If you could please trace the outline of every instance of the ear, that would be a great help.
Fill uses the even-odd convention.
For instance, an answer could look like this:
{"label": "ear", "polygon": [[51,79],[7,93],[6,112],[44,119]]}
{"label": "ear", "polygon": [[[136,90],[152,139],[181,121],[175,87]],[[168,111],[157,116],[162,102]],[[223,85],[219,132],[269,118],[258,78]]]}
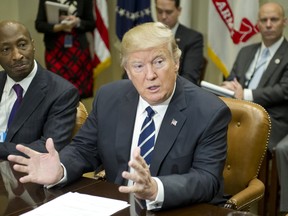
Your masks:
{"label": "ear", "polygon": [[128,68],[124,67],[124,69],[128,77],[128,79],[130,79],[131,81],[130,75],[130,71],[126,69]]}
{"label": "ear", "polygon": [[287,21],[288,23],[286,16],[284,19],[284,26],[287,26]]}
{"label": "ear", "polygon": [[256,25],[259,31],[259,27],[260,21],[258,18]]}
{"label": "ear", "polygon": [[31,39],[31,43],[33,47],[33,51],[35,54],[35,50],[34,39]]}
{"label": "ear", "polygon": [[175,67],[175,71],[177,74],[180,66],[180,63],[181,62],[177,61],[174,66]]}

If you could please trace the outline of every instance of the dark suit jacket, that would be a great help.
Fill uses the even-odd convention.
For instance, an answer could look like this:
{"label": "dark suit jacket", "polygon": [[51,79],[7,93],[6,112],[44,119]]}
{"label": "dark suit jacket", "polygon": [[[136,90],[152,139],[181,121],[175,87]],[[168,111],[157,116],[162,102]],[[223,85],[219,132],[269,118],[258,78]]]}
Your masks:
{"label": "dark suit jacket", "polygon": [[[288,117],[287,113],[288,109],[288,43],[286,39],[285,39],[271,60],[259,83],[258,87],[254,90],[252,90],[253,97],[255,102],[263,106],[268,112],[271,118],[272,122],[272,129],[270,139],[270,147],[275,146],[288,132]],[[245,75],[249,68],[250,64],[251,64],[258,49],[262,45],[259,43],[242,48],[239,53],[237,57],[228,80],[230,80],[236,76],[239,80],[239,81],[243,87],[245,83]]]}
{"label": "dark suit jacket", "polygon": [[[168,107],[157,138],[150,168],[152,176],[158,176],[164,184],[165,198],[163,208],[173,207],[187,204],[203,202],[211,202],[218,192],[222,193],[222,174],[226,156],[226,137],[228,124],[230,120],[230,112],[228,107],[214,95],[205,91],[183,78],[178,76],[175,93]],[[67,170],[68,183],[77,179],[85,172],[93,170],[103,165],[108,181],[120,184],[126,184],[120,173],[128,169],[128,162],[130,158],[130,150],[139,95],[130,80],[122,80],[117,82],[106,85],[99,90],[93,104],[93,109],[88,118],[70,145],[66,146],[60,153],[60,158]],[[177,124],[173,125],[171,120],[176,120]]]}
{"label": "dark suit jacket", "polygon": [[[70,142],[75,122],[76,110],[79,99],[78,90],[69,82],[57,75],[44,69],[38,64],[38,69],[36,74],[31,83],[13,120],[8,131],[5,142],[0,144],[0,158],[5,159],[10,154],[20,154],[15,148],[15,145],[20,143],[41,152],[47,152],[45,146],[46,139],[50,137],[54,140],[57,150],[61,149]],[[0,95],[2,95],[7,76],[6,72],[2,71],[0,74]]]}
{"label": "dark suit jacket", "polygon": [[195,84],[198,84],[200,78],[201,70],[203,66],[204,61],[203,60],[204,56],[203,55],[203,35],[200,33],[192,29],[187,28],[183,25],[179,24],[178,28],[175,35],[175,39],[178,46],[182,52],[182,53],[180,61],[179,76],[180,75],[191,81]]}
{"label": "dark suit jacket", "polygon": [[[87,48],[89,45],[88,41],[86,37],[85,33],[90,31],[91,32],[93,31],[95,27],[95,23],[93,13],[93,4],[92,0],[77,0],[77,10],[78,12],[77,17],[81,18],[80,26],[76,28],[77,33],[79,38],[80,46],[83,49]],[[48,1],[46,0],[39,0],[39,4],[37,16],[35,23],[35,27],[38,32],[43,33],[44,33],[44,37],[45,47],[48,49],[52,49],[54,48],[54,44],[58,36],[58,33],[53,32],[53,28],[54,24],[49,24],[47,21],[46,13],[45,8],[45,1]],[[57,0],[48,0],[53,2],[57,2]]]}

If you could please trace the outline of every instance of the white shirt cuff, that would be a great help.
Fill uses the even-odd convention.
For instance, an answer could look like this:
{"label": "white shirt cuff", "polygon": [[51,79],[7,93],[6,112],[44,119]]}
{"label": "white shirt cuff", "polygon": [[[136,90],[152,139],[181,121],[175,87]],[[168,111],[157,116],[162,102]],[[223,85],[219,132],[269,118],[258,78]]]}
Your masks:
{"label": "white shirt cuff", "polygon": [[51,188],[62,183],[68,182],[67,181],[67,172],[65,167],[61,162],[62,169],[63,167],[64,174],[63,178],[61,180],[54,184],[50,185],[44,185],[44,188],[50,189]]}
{"label": "white shirt cuff", "polygon": [[161,208],[163,204],[164,200],[164,188],[163,184],[160,179],[156,177],[152,177],[154,180],[155,178],[156,184],[157,182],[158,192],[156,198],[154,201],[146,200],[146,202],[147,210],[151,210]]}
{"label": "white shirt cuff", "polygon": [[245,100],[249,101],[253,101],[253,97],[252,90],[250,89],[244,89],[243,98]]}

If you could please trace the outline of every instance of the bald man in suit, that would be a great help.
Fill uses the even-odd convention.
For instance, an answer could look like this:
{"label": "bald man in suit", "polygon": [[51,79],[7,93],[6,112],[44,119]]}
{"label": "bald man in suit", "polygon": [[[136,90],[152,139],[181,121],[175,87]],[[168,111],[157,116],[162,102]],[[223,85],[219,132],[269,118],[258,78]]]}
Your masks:
{"label": "bald man in suit", "polygon": [[[283,31],[287,21],[283,7],[277,3],[265,3],[260,8],[258,16],[258,25],[262,38],[262,42],[245,47],[241,49],[237,57],[228,80],[223,83],[223,87],[233,90],[236,98],[252,101],[261,105],[267,110],[271,118],[272,126],[269,144],[269,150],[275,149],[276,153],[278,171],[281,188],[280,207],[280,212],[288,212],[288,187],[287,183],[288,175],[288,136],[288,117],[287,113],[288,107],[288,42],[283,36]],[[262,75],[258,77],[257,63],[260,59],[262,53],[267,47],[270,52],[266,60],[264,71]]]}

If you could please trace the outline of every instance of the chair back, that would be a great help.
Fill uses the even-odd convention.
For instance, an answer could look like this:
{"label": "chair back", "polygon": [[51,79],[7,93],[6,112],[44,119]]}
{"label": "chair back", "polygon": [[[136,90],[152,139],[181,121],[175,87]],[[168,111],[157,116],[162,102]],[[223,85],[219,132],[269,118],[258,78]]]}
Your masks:
{"label": "chair back", "polygon": [[249,185],[250,181],[257,177],[267,149],[271,126],[270,118],[266,110],[261,106],[252,102],[230,98],[220,97],[227,105],[230,109],[232,114],[232,119],[228,126],[227,143],[228,147],[227,152],[227,158],[223,174],[224,178],[224,191],[225,193],[233,196],[243,190]]}
{"label": "chair back", "polygon": [[83,103],[81,102],[79,102],[79,104],[77,108],[76,120],[74,128],[72,137],[74,137],[83,124],[87,118],[88,117],[88,113]]}
{"label": "chair back", "polygon": [[199,82],[200,84],[202,80],[204,80],[206,72],[206,70],[208,62],[207,58],[203,57],[203,63],[201,67],[201,70],[200,75]]}

